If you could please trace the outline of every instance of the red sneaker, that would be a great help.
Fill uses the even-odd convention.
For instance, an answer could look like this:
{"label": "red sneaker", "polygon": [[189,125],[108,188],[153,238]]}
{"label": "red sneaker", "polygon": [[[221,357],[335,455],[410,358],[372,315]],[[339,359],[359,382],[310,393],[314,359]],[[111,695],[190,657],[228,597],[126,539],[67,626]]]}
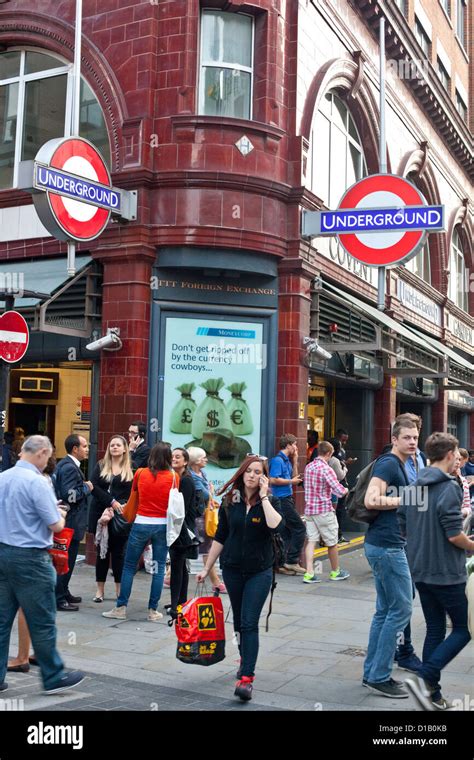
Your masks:
{"label": "red sneaker", "polygon": [[234,693],[234,695],[239,697],[242,701],[248,701],[252,698],[252,694],[254,677],[250,677],[242,676],[241,680],[237,681]]}

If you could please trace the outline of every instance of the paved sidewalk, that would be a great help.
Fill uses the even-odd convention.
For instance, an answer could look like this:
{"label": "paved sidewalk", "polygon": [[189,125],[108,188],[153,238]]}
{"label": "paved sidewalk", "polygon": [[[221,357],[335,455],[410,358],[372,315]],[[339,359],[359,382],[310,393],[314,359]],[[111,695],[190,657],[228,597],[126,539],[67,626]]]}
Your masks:
{"label": "paved sidewalk", "polygon": [[[84,600],[79,613],[58,613],[58,644],[67,667],[85,670],[87,679],[75,689],[58,695],[43,695],[37,667],[26,674],[8,674],[9,690],[1,697],[24,702],[19,709],[32,710],[269,710],[304,710],[410,711],[416,708],[410,696],[407,700],[389,700],[370,693],[361,686],[362,667],[375,600],[372,577],[362,550],[342,555],[341,565],[352,574],[347,582],[328,581],[328,560],[323,561],[323,584],[304,585],[300,577],[278,576],[269,633],[265,633],[263,616],[253,701],[244,705],[232,696],[239,653],[233,643],[231,613],[226,628],[226,660],[208,668],[182,664],[175,658],[176,638],[165,617],[158,623],[146,622],[147,603],[151,577],[143,572],[136,575],[126,621],[107,620],[100,613],[114,607],[114,585],[111,576],[106,587],[106,600],[102,605],[91,602],[95,591],[94,568],[81,563],[76,566],[71,585],[72,593],[82,595]],[[443,673],[443,692],[448,699],[459,699],[468,704],[474,697],[474,649],[472,641]],[[417,598],[412,622],[413,635],[417,653],[421,654],[425,626]],[[9,651],[16,655],[16,626]],[[164,589],[160,605],[169,603],[169,590]],[[394,676],[402,681],[408,674],[395,669]],[[190,591],[194,593],[195,583],[191,576]],[[230,601],[223,595],[226,612]]]}

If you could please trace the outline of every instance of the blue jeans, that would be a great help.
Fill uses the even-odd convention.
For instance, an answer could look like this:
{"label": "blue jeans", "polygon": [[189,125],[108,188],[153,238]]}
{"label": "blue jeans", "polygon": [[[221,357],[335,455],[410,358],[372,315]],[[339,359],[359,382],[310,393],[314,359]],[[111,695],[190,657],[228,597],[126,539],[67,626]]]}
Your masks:
{"label": "blue jeans", "polygon": [[4,682],[7,669],[10,637],[13,623],[19,607],[24,611],[36,658],[40,666],[43,683],[46,688],[54,686],[64,674],[64,665],[56,647],[56,598],[55,594],[56,574],[51,558],[46,549],[20,548],[0,543],[0,683]]}
{"label": "blue jeans", "polygon": [[239,644],[239,650],[242,660],[242,675],[250,677],[254,676],[255,667],[258,655],[259,645],[259,638],[258,625],[263,606],[271,588],[273,573],[272,568],[253,574],[245,574],[232,568],[223,567],[223,577],[232,606],[234,630],[238,634]]}
{"label": "blue jeans", "polygon": [[124,563],[121,581],[120,594],[117,601],[117,607],[127,606],[132,589],[133,581],[139,559],[148,542],[152,544],[154,566],[148,608],[153,610],[157,609],[163,586],[165,572],[167,552],[166,533],[166,525],[162,524],[154,525],[147,525],[134,523],[129,536]]}
{"label": "blue jeans", "polygon": [[390,680],[398,637],[404,630],[411,617],[412,609],[412,581],[404,548],[384,548],[365,543],[365,554],[373,572],[377,594],[376,603],[376,611],[371,624],[367,655],[364,665],[364,679],[372,683],[380,683]]}
{"label": "blue jeans", "polygon": [[[427,628],[423,651],[423,664],[419,676],[435,688],[434,699],[438,699],[440,695],[440,682],[441,671],[469,642],[471,638],[467,623],[468,604],[465,592],[466,583],[442,586],[419,582],[415,584],[418,590]],[[446,612],[452,621],[452,631],[446,639]]]}

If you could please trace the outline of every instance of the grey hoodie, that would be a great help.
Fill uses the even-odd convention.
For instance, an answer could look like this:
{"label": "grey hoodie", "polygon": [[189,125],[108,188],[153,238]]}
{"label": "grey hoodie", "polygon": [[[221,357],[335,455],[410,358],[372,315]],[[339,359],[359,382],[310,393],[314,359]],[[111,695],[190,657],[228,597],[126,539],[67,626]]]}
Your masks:
{"label": "grey hoodie", "polygon": [[466,582],[465,551],[454,546],[448,539],[462,533],[462,517],[461,513],[462,491],[454,477],[446,474],[437,467],[427,467],[419,475],[416,481],[403,491],[401,503],[397,513],[402,535],[406,535],[406,550],[413,581],[439,585],[454,585]]}

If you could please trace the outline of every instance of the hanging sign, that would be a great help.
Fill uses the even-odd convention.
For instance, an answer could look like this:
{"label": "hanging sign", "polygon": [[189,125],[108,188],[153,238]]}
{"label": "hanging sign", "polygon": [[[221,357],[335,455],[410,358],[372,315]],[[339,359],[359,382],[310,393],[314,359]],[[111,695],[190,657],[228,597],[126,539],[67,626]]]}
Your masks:
{"label": "hanging sign", "polygon": [[427,233],[444,229],[444,206],[427,206],[423,196],[415,186],[405,179],[393,174],[376,174],[364,178],[348,189],[342,198],[336,211],[303,212],[303,236],[335,235],[343,247],[353,258],[367,265],[390,267],[397,266],[415,256],[424,244]]}

